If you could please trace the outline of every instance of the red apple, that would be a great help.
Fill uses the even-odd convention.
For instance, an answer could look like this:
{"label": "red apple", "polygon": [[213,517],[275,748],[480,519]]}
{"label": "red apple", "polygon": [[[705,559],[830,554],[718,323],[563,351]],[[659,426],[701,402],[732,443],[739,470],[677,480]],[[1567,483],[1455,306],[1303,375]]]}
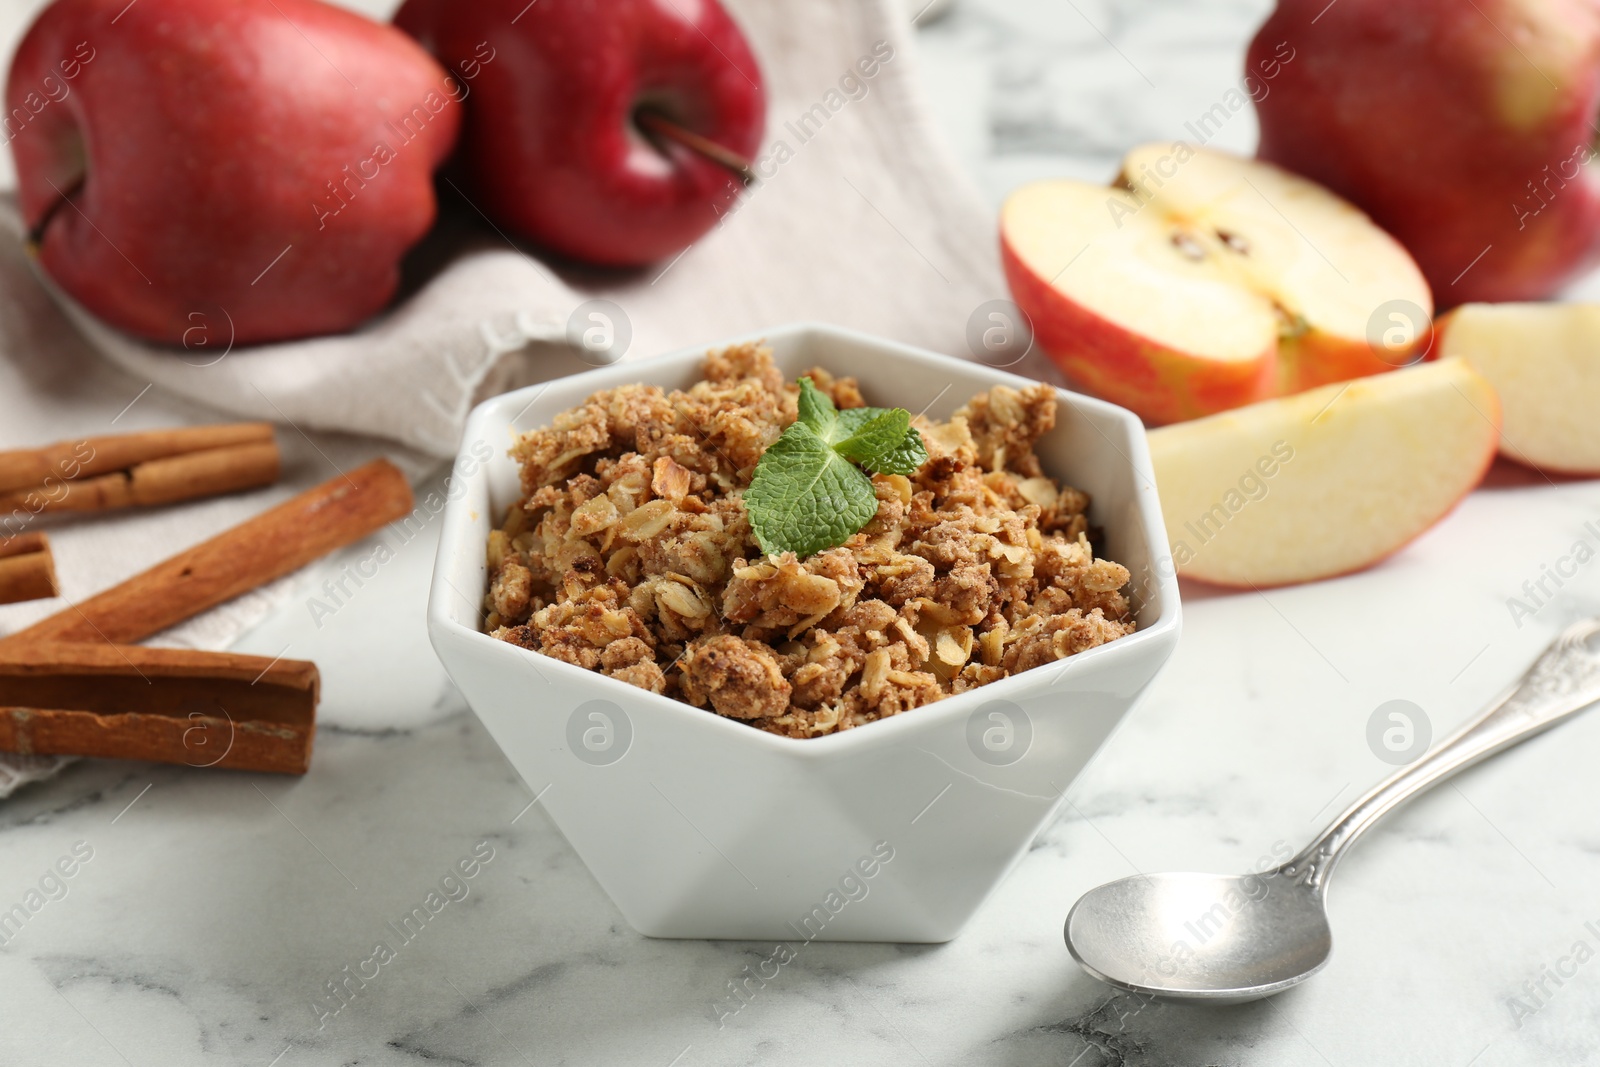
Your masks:
{"label": "red apple", "polygon": [[[703,149],[749,159],[760,146],[766,104],[760,72],[744,37],[717,0],[674,3],[652,0],[486,0],[466,6],[447,0],[407,0],[394,19],[446,65],[472,79],[459,157],[471,200],[499,225],[562,255],[602,266],[637,266],[674,255],[712,227],[743,185],[734,168],[682,143],[697,140]],[[677,141],[661,133],[660,118],[688,136]]]}
{"label": "red apple", "polygon": [[1037,182],[1011,194],[1001,212],[1002,258],[1014,300],[1030,316],[1037,341],[1075,386],[1129,408],[1151,423],[1172,423],[1337,381],[1393,370],[1411,359],[1432,307],[1427,285],[1405,250],[1354,207],[1314,184],[1270,165],[1184,144],[1154,144],[1133,149],[1124,160],[1118,188],[1070,181]]}
{"label": "red apple", "polygon": [[209,344],[259,342],[346,330],[383,308],[397,289],[400,257],[429,227],[436,213],[430,174],[449,153],[459,124],[459,88],[427,54],[394,28],[312,0],[56,0],[32,25],[14,58],[6,86],[7,128],[15,155],[22,211],[35,236],[42,266],[65,291],[106,322],[151,341],[183,343],[202,330]]}
{"label": "red apple", "polygon": [[1600,181],[1585,164],[1593,157],[1594,119],[1600,100],[1600,7],[1586,0],[1413,0],[1407,4],[1388,0],[1281,0],[1249,48],[1250,69],[1285,45],[1294,51],[1257,105],[1261,128],[1260,156],[1320,182],[1360,206],[1408,247],[1424,270],[1440,304],[1533,299],[1548,295],[1595,263],[1600,249]]}

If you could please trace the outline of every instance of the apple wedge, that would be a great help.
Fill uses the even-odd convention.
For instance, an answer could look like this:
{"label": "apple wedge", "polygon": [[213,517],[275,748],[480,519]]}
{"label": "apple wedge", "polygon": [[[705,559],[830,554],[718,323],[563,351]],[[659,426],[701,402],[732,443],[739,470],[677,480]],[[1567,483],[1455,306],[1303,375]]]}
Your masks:
{"label": "apple wedge", "polygon": [[1129,408],[1153,424],[1171,423],[1404,365],[1426,329],[1433,305],[1428,286],[1407,252],[1356,208],[1315,184],[1267,164],[1180,143],[1142,146],[1127,154],[1116,188],[1062,180],[1025,185],[1007,198],[1001,217],[1002,258],[1014,299],[1032,320],[1035,338],[1075,386]]}
{"label": "apple wedge", "polygon": [[1440,319],[1439,354],[1464,358],[1492,384],[1501,399],[1504,414],[1500,451],[1509,458],[1545,471],[1582,475],[1600,475],[1600,305],[1532,303],[1465,304]]}
{"label": "apple wedge", "polygon": [[1317,580],[1362,569],[1393,553],[1434,524],[1477,485],[1495,454],[1501,413],[1493,386],[1463,360],[1452,359],[1318,389],[1149,432],[1148,440],[1174,564],[1181,575],[1223,585],[1264,587]]}

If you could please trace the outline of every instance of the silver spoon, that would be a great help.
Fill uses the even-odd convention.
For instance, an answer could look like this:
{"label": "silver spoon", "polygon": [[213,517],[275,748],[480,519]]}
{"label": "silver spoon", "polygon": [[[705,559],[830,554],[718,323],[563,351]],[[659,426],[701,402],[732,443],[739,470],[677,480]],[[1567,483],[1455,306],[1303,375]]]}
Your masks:
{"label": "silver spoon", "polygon": [[1341,857],[1362,833],[1399,805],[1462,770],[1562,721],[1600,698],[1600,618],[1571,625],[1538,658],[1517,684],[1492,702],[1479,717],[1361,797],[1295,857],[1262,874],[1227,876],[1193,873],[1138,875],[1104,884],[1085,894],[1068,913],[1064,933],[1068,950],[1090,975],[1117,988],[1140,994],[1230,1004],[1271,996],[1298,984],[1322,969],[1331,955],[1332,941],[1326,910],[1327,881]]}

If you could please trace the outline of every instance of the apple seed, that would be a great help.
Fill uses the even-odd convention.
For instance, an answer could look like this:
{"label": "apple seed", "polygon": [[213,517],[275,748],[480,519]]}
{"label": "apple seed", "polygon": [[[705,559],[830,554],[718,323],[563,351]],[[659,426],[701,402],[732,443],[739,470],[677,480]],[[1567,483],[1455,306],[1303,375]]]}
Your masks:
{"label": "apple seed", "polygon": [[1206,257],[1205,248],[1192,236],[1179,230],[1172,235],[1171,242],[1183,255],[1194,261],[1203,261]]}

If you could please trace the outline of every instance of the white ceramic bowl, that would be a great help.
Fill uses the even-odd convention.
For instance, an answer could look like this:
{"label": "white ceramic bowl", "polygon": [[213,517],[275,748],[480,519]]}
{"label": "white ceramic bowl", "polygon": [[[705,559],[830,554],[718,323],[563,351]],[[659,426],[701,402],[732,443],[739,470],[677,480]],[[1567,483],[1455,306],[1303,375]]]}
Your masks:
{"label": "white ceramic bowl", "polygon": [[[451,489],[431,591],[428,628],[437,654],[487,728],[632,927],[649,937],[940,942],[955,936],[1057,811],[1071,783],[1175,648],[1181,622],[1177,586],[1166,560],[1164,531],[1141,426],[1132,413],[1062,390],[1057,425],[1037,446],[1047,472],[1091,494],[1091,521],[1105,531],[1102,551],[1134,572],[1139,631],[1107,645],[865,727],[807,740],[786,739],[481,634],[487,533],[519,492],[516,466],[505,454],[516,434],[541,426],[598,390],[636,381],[685,388],[700,376],[704,347],[576,375],[492,398],[471,413]],[[969,397],[997,383],[1026,384],[1015,375],[832,327],[801,323],[762,333],[788,378],[816,365],[858,378],[869,402],[946,418]]]}

